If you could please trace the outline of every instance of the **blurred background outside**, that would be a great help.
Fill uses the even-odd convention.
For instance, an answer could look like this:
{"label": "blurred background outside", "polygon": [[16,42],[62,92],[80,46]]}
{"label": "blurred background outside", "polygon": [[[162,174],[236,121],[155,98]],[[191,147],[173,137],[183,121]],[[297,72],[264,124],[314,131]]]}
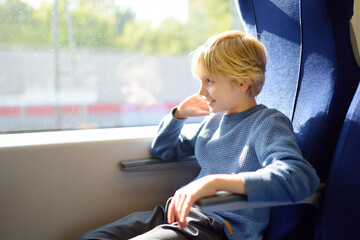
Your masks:
{"label": "blurred background outside", "polygon": [[233,0],[40,0],[0,0],[0,133],[116,127],[150,125],[157,124],[164,115],[181,100],[197,91],[199,84],[191,74],[189,53],[205,42],[211,35],[233,29],[241,29],[241,24]]}

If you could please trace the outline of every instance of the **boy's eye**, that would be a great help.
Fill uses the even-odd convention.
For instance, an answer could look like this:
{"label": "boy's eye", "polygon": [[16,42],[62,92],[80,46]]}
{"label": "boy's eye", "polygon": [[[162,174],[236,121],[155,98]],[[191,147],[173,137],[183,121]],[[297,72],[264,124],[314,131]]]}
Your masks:
{"label": "boy's eye", "polygon": [[214,83],[211,79],[207,79],[207,83],[210,84]]}

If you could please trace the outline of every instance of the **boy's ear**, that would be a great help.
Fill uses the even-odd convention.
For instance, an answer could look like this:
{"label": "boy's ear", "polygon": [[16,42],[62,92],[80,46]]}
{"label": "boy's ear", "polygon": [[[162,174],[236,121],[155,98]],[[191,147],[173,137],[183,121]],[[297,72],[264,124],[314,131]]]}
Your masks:
{"label": "boy's ear", "polygon": [[247,92],[247,91],[249,88],[249,84],[248,83],[244,81],[244,82],[239,83],[239,87],[242,91]]}

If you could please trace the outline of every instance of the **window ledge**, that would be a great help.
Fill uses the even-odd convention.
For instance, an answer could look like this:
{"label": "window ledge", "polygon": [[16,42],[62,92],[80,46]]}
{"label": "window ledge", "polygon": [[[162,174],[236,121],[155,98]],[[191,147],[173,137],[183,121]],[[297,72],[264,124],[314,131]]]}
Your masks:
{"label": "window ledge", "polygon": [[[126,141],[130,140],[151,139],[156,135],[158,126],[144,126],[140,127],[132,127],[114,128],[100,129],[78,130],[59,131],[47,132],[26,133],[8,134],[0,135],[0,148],[31,146],[59,144],[79,143],[88,142],[121,141],[121,140]],[[183,130],[187,131],[192,130],[198,126],[198,123],[189,123],[184,126]]]}
{"label": "window ledge", "polygon": [[145,127],[134,127],[116,128],[102,129],[80,130],[59,131],[53,132],[22,133],[16,134],[10,134],[0,135],[0,148],[43,145],[76,143],[85,142],[114,141],[119,140],[149,139],[155,136],[157,130],[157,126],[147,126]]}

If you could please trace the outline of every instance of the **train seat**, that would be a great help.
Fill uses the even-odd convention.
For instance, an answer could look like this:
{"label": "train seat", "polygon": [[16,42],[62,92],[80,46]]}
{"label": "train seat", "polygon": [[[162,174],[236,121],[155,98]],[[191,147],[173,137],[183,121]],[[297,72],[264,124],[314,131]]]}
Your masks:
{"label": "train seat", "polygon": [[[257,1],[253,0],[237,0],[239,11],[247,32],[258,36],[268,49],[268,61],[265,85],[257,101],[271,107],[277,108],[286,114],[293,122],[295,135],[305,157],[316,169],[322,181],[326,181],[328,171],[345,115],[360,78],[360,72],[352,52],[349,29],[349,22],[353,13],[353,0],[340,1],[330,0],[290,0],[286,1],[278,0]],[[273,207],[270,224],[265,234],[265,239],[312,239],[317,212],[312,205],[295,205],[289,206]]]}
{"label": "train seat", "polygon": [[345,239],[354,239],[358,238],[358,225],[360,213],[360,182],[358,172],[360,168],[360,84],[349,109],[342,129],[329,173],[327,184],[324,194],[322,207],[315,230],[315,235],[314,239],[324,239],[328,240]]}

